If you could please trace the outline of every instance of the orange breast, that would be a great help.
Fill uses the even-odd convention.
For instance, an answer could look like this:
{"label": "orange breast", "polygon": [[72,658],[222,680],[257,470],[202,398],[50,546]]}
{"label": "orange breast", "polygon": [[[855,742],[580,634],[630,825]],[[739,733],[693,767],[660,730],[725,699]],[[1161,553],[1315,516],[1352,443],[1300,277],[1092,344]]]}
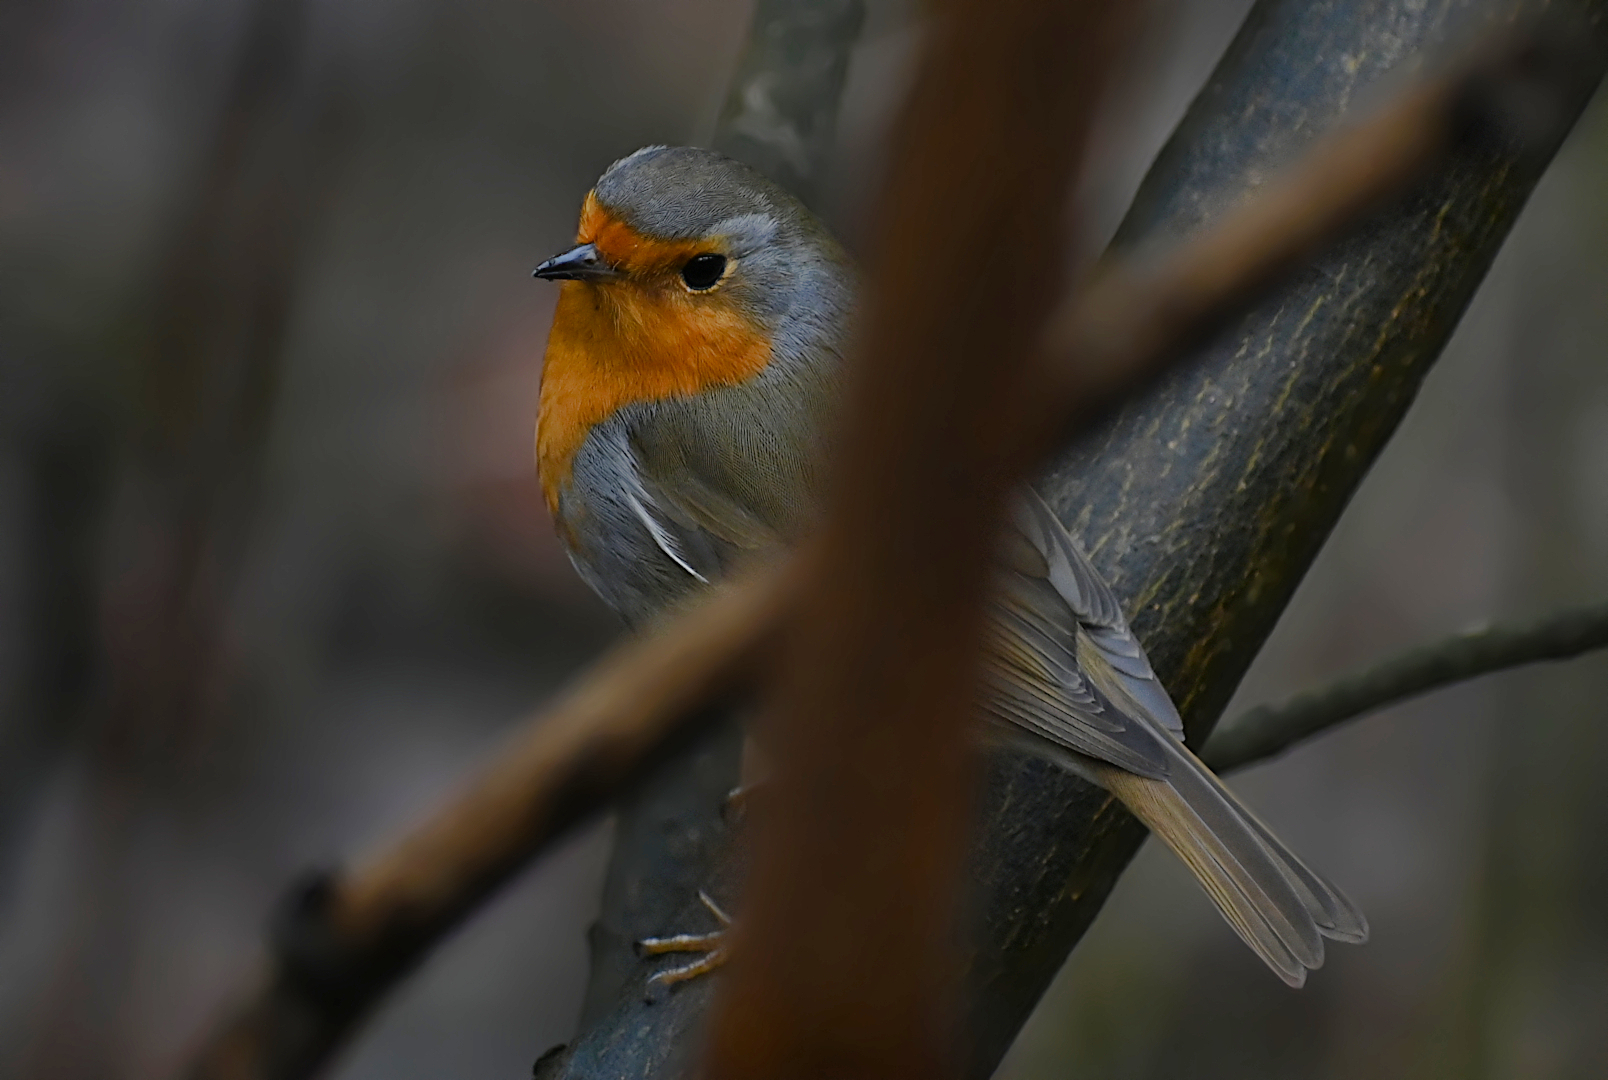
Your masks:
{"label": "orange breast", "polygon": [[[563,284],[547,346],[541,384],[536,443],[538,471],[548,506],[557,516],[559,495],[571,481],[574,458],[592,428],[625,405],[694,394],[712,387],[738,384],[760,373],[769,361],[772,350],[762,333],[718,292],[693,296],[663,275],[648,274],[602,285],[570,280]],[[634,235],[634,262],[663,265],[669,248],[683,249],[685,245],[661,245]]]}

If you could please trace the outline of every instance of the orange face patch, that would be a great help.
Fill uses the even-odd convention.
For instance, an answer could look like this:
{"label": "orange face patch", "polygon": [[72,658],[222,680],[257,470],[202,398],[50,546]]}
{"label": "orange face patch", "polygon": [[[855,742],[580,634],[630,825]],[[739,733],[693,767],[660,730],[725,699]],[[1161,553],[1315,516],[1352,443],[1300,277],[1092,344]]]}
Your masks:
{"label": "orange face patch", "polygon": [[576,240],[577,244],[591,243],[612,266],[635,275],[651,275],[678,268],[694,255],[710,250],[708,244],[699,240],[663,241],[643,236],[630,226],[616,218],[602,206],[594,191],[588,193],[584,201]]}
{"label": "orange face patch", "polygon": [[548,342],[541,383],[536,442],[537,466],[546,501],[556,517],[559,495],[571,480],[573,459],[593,427],[627,404],[693,395],[712,387],[739,384],[763,371],[771,356],[770,343],[759,328],[718,291],[690,294],[670,272],[709,246],[695,241],[665,242],[645,237],[611,216],[590,193],[583,207],[578,243],[593,243],[611,264],[627,273],[623,279],[607,282],[564,281]]}

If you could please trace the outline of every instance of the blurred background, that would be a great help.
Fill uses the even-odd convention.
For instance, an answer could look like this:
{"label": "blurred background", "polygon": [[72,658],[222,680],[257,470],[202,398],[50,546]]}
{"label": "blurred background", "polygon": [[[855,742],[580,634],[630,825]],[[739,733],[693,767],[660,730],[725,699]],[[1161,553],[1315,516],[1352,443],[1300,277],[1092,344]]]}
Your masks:
{"label": "blurred background", "polygon": [[[364,852],[418,818],[618,630],[558,552],[533,478],[530,448],[540,356],[555,293],[528,270],[568,243],[580,198],[608,162],[646,143],[707,142],[750,12],[744,0],[483,0],[477,3],[329,0],[36,0],[0,7],[0,1076],[113,1080],[167,1077],[252,965],[271,904],[296,874]],[[1236,941],[1175,862],[1148,844],[1004,1064],[1005,1077],[1604,1077],[1608,1066],[1608,655],[1474,682],[1362,722],[1235,781],[1283,837],[1350,892],[1372,919],[1373,943],[1340,949],[1301,994],[1287,991]],[[1608,592],[1608,107],[1597,101],[1541,185],[1419,402],[1347,514],[1243,688],[1235,708],[1281,697],[1404,647],[1489,618],[1525,617]],[[337,1067],[341,1080],[515,1077],[574,1028],[610,828],[601,821],[523,877],[400,989]],[[1138,55],[1102,125],[1099,175],[1081,196],[1100,236],[1110,235],[1144,169],[1237,28],[1249,0],[1155,0]],[[825,212],[852,241],[921,21],[920,0],[875,0],[852,70]]]}

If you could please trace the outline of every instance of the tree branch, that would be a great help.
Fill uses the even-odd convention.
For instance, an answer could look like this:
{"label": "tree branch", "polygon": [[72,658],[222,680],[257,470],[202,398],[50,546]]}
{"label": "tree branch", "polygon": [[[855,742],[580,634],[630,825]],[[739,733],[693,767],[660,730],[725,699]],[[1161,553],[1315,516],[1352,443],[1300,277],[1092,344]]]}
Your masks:
{"label": "tree branch", "polygon": [[[1289,281],[1207,347],[1194,365],[1161,379],[1154,394],[1125,406],[1106,431],[1062,456],[1040,485],[1121,599],[1159,674],[1180,707],[1195,746],[1203,741],[1363,476],[1411,402],[1548,161],[1602,75],[1608,5],[1598,0],[1470,0],[1442,6],[1350,0],[1260,0],[1147,177],[1113,247],[1122,252],[1190,236],[1226,218],[1349,111],[1428,55],[1491,34],[1512,37],[1514,20],[1549,11],[1580,22],[1574,40],[1595,48],[1581,78],[1559,80],[1557,125],[1523,151],[1504,138],[1465,142],[1437,165],[1425,182]],[[1002,756],[987,794],[973,869],[980,915],[972,977],[972,1028],[979,1038],[968,1075],[988,1076],[1146,834],[1104,794],[1037,762]]]}
{"label": "tree branch", "polygon": [[1515,40],[1511,33],[1489,41],[1457,70],[1410,89],[1369,119],[1337,131],[1258,191],[1249,205],[1162,259],[1134,257],[1119,261],[1086,292],[1073,296],[1047,339],[1058,386],[1041,400],[1048,408],[1028,414],[1058,446],[1074,435],[1069,429],[1110,409],[1113,399],[1132,396],[1136,380],[1145,378],[1141,356],[1160,366],[1225,326],[1273,282],[1309,260],[1358,223],[1408,191],[1409,185],[1452,151],[1478,145],[1520,155],[1543,153],[1563,136],[1573,104],[1594,85],[1592,56],[1560,37],[1558,26],[1542,23]]}
{"label": "tree branch", "polygon": [[1332,727],[1418,695],[1487,674],[1537,662],[1572,658],[1608,646],[1608,602],[1569,609],[1524,626],[1494,626],[1469,631],[1417,648],[1278,705],[1265,705],[1250,710],[1218,729],[1207,744],[1203,758],[1216,770],[1236,769],[1271,758]]}
{"label": "tree branch", "polygon": [[186,1075],[211,1080],[306,1077],[317,1072],[379,998],[416,965],[434,945],[543,847],[607,803],[610,797],[675,751],[685,720],[711,714],[766,643],[756,628],[775,627],[788,577],[774,568],[750,574],[742,588],[722,588],[675,619],[675,631],[633,638],[612,651],[556,703],[520,732],[461,795],[404,838],[347,874],[316,874],[292,891],[275,919],[270,937],[272,963],[244,1004],[204,1045]]}
{"label": "tree branch", "polygon": [[858,38],[865,16],[863,0],[757,0],[750,32],[728,91],[713,144],[714,148],[756,168],[809,204],[815,203],[831,157],[842,90],[847,77],[851,49]]}

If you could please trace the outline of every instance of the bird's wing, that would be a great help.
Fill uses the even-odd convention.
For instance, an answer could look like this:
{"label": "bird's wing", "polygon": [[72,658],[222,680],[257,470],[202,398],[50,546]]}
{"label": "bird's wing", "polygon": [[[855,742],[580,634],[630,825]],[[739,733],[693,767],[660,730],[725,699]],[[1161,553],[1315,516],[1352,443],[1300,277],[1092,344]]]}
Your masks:
{"label": "bird's wing", "polygon": [[706,582],[718,579],[744,554],[778,545],[780,539],[776,531],[682,461],[664,462],[662,456],[633,454],[635,489],[630,494],[632,508],[658,547],[691,575]]}
{"label": "bird's wing", "polygon": [[1128,625],[1114,594],[1044,500],[1029,486],[1019,497],[1014,522],[1047,562],[1047,578],[1073,615],[1093,648],[1093,658],[1106,664],[1117,677],[1112,696],[1129,699],[1152,721],[1182,741],[1184,728],[1174,703],[1161,686],[1143,650]]}
{"label": "bird's wing", "polygon": [[1159,777],[1167,774],[1168,755],[1157,739],[1182,737],[1181,721],[1124,618],[1115,597],[1037,493],[1023,490],[1002,544],[1001,559],[1004,569],[988,661],[993,690],[987,705],[996,715],[1064,748],[1092,756],[1141,775]]}
{"label": "bird's wing", "polygon": [[[1181,722],[1129,629],[1113,595],[1042,500],[1028,488],[1022,494],[1003,548],[1004,580],[993,624],[988,663],[994,692],[987,696],[987,708],[1001,719],[1054,744],[1150,777],[1166,776],[1168,758],[1155,741],[1169,731],[1181,738]],[[633,454],[636,475],[630,503],[659,549],[698,580],[713,581],[744,554],[782,544],[781,531],[762,519],[678,454]]]}

